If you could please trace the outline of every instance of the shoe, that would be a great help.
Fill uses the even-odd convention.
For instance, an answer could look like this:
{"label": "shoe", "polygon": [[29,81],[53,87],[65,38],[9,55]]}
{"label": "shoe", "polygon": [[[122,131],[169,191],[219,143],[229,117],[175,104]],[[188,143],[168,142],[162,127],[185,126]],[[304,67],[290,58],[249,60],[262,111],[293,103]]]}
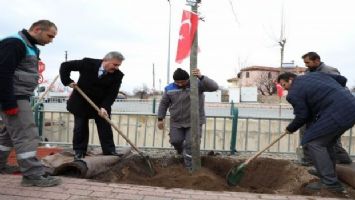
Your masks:
{"label": "shoe", "polygon": [[314,191],[323,189],[336,192],[340,192],[344,191],[344,188],[342,184],[338,182],[334,183],[335,184],[330,184],[330,185],[319,182],[312,182],[314,183],[310,183],[305,186],[305,189],[312,190]]}
{"label": "shoe", "polygon": [[313,169],[309,169],[308,172],[310,174],[316,176],[320,178],[321,176],[318,172],[317,170]]}
{"label": "shoe", "polygon": [[302,160],[299,162],[300,165],[308,167],[310,166],[314,166],[313,165],[312,161],[304,159],[300,159]]}
{"label": "shoe", "polygon": [[336,163],[339,164],[352,164],[352,160],[336,160]]}
{"label": "shoe", "polygon": [[74,156],[74,160],[80,160],[84,158],[85,158],[85,153],[80,152],[76,152]]}
{"label": "shoe", "polygon": [[2,168],[0,170],[0,174],[10,174],[19,173],[21,172],[19,166],[11,165],[7,165],[7,164]]}
{"label": "shoe", "polygon": [[116,156],[120,156],[118,157],[123,156],[121,155],[116,152],[108,152],[110,153],[105,153],[102,155],[109,155]]}
{"label": "shoe", "polygon": [[33,186],[42,187],[50,187],[55,186],[61,184],[61,179],[57,177],[49,176],[40,176],[33,178],[28,177],[24,176],[23,176],[21,184],[24,187],[29,187]]}

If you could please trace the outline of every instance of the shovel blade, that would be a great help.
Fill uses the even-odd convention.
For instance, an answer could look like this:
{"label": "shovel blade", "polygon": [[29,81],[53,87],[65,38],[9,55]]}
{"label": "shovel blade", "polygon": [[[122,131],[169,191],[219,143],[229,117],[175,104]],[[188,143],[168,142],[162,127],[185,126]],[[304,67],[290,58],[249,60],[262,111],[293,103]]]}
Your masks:
{"label": "shovel blade", "polygon": [[229,171],[226,177],[227,181],[227,184],[230,186],[236,186],[241,180],[244,175],[244,173],[246,165],[243,162],[241,165],[232,167]]}
{"label": "shovel blade", "polygon": [[151,176],[151,177],[155,175],[156,173],[156,172],[153,167],[152,163],[148,156],[144,156],[143,159],[144,157],[144,161],[146,165],[146,166],[149,176]]}

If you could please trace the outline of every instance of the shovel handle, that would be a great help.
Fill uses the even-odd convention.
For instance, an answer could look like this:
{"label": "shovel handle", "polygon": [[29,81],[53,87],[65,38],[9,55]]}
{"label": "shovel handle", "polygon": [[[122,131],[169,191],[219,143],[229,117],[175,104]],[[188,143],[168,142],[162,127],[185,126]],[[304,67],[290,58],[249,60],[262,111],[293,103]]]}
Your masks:
{"label": "shovel handle", "polygon": [[282,134],[277,138],[273,141],[267,146],[263,149],[258,152],[253,156],[249,158],[249,159],[244,162],[245,166],[246,165],[250,162],[256,158],[262,153],[269,148],[274,144],[277,142],[287,134],[287,132],[285,132]]}
{"label": "shovel handle", "polygon": [[[110,119],[109,117],[100,115],[103,118],[120,134],[132,147],[134,149],[140,154],[142,155],[142,152],[138,150],[138,149],[129,139],[129,138],[124,135],[118,128]],[[78,91],[82,96],[97,112],[101,112],[99,108],[77,85],[74,85],[74,89]]]}
{"label": "shovel handle", "polygon": [[54,84],[59,77],[59,74],[58,74],[46,89],[44,93],[40,96],[37,102],[41,102],[43,99],[47,94]]}

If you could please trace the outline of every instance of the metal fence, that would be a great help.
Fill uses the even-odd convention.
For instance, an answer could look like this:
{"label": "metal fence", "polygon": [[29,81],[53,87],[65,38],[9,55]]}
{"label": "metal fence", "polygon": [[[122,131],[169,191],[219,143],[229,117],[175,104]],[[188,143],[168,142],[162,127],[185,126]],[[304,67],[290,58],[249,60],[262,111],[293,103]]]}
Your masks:
{"label": "metal fence", "polygon": [[[264,147],[281,134],[292,118],[278,118],[274,117],[266,118],[239,116],[238,109],[233,109],[230,115],[220,116],[222,115],[208,115],[206,124],[202,127],[201,150],[206,150],[227,151],[232,153],[239,152],[248,152],[257,151]],[[157,129],[156,122],[157,124],[156,114],[148,113],[135,113],[113,112],[111,119],[116,125],[134,144],[140,148],[171,148],[168,135],[169,125],[169,118],[166,119],[166,129],[162,130]],[[74,124],[74,119],[72,115],[66,111],[53,111],[44,109],[37,111],[36,120],[39,126],[41,137],[50,143],[71,144]],[[299,145],[299,134],[287,135],[268,150],[269,152],[288,153],[295,153],[296,149]],[[354,127],[342,135],[342,143],[344,147],[351,155],[355,155],[355,145],[353,142],[353,137]],[[90,134],[89,145],[99,145],[99,140],[94,120],[89,120]],[[117,146],[128,146],[127,142],[118,134],[114,134],[114,141]]]}
{"label": "metal fence", "polygon": [[[277,105],[269,104],[241,103],[243,104],[225,103],[205,102],[205,109],[206,115],[213,116],[226,116],[231,115],[231,112],[234,107],[237,106],[239,110],[239,116],[246,117],[254,117],[258,118],[262,117],[267,118],[293,118],[292,107],[288,104],[281,104]],[[120,113],[134,113],[149,114],[153,114],[157,113],[158,108],[159,104],[159,100],[152,99],[148,100],[132,99],[126,100],[116,100],[112,106],[112,111]],[[43,102],[45,112],[46,111],[66,111],[66,102],[64,101],[58,102],[61,100],[52,98],[52,100]]]}
{"label": "metal fence", "polygon": [[[169,141],[169,116],[167,116],[165,129],[160,131],[157,127],[157,119],[155,114],[129,113],[112,113],[111,119],[120,130],[137,146],[143,148],[171,148]],[[230,142],[232,135],[232,130],[233,116],[207,116],[207,122],[202,129],[203,134],[201,142],[201,149],[210,150],[214,149],[224,151],[230,151]],[[41,136],[46,141],[57,143],[65,143],[70,144],[73,136],[74,118],[70,113],[62,111],[63,112],[53,111],[43,111],[43,125],[40,129]],[[90,133],[89,144],[98,145],[99,141],[97,131],[94,120],[89,120],[89,125]],[[128,145],[126,141],[122,137],[117,134],[114,134],[114,141],[117,146],[124,146]]]}

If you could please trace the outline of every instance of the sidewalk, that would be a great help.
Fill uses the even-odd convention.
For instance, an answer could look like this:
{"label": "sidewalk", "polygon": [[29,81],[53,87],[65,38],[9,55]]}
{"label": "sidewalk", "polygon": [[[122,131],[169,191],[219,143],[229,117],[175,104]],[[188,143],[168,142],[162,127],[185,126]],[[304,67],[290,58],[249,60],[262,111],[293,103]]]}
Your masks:
{"label": "sidewalk", "polygon": [[51,200],[116,200],[181,200],[193,199],[214,200],[253,200],[257,199],[266,200],[330,200],[335,198],[324,198],[312,196],[300,196],[290,195],[292,196],[265,194],[248,193],[234,192],[217,192],[196,190],[180,189],[168,189],[157,187],[140,186],[136,185],[120,184],[93,182],[93,180],[70,178],[62,177],[63,182],[60,186],[43,188],[35,187],[20,187],[21,176],[17,175],[0,175],[0,200],[38,200],[42,199]]}

